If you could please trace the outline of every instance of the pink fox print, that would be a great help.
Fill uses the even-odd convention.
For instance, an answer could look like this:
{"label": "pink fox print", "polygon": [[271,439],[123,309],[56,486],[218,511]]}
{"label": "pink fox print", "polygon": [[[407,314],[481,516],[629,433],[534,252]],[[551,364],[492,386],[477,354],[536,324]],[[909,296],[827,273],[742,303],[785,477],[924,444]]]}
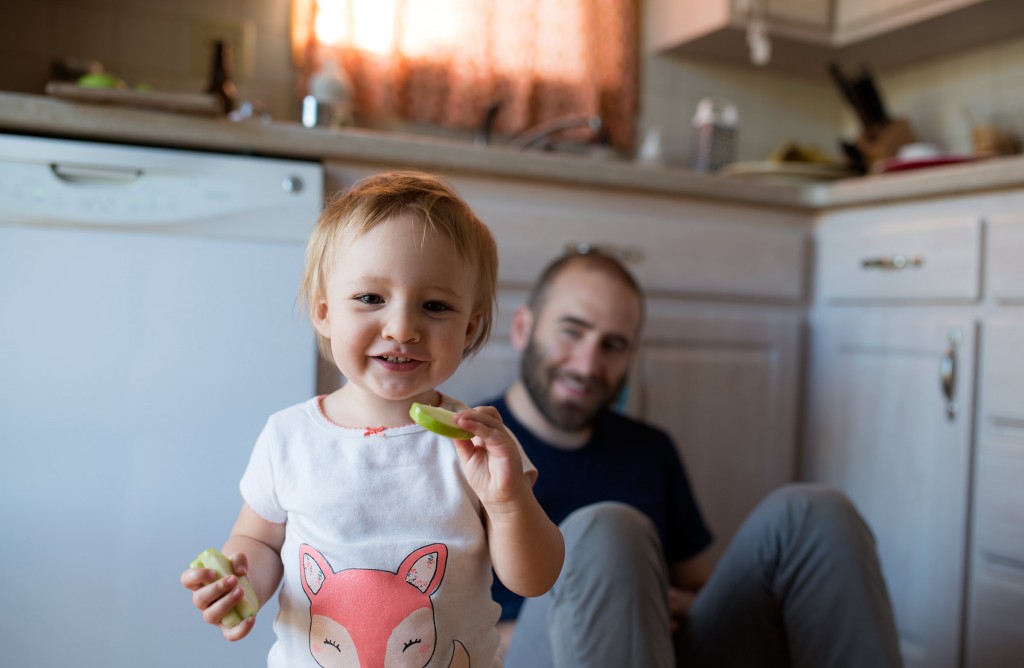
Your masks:
{"label": "pink fox print", "polygon": [[[350,569],[334,572],[321,553],[307,544],[300,547],[303,587],[310,601],[310,652],[319,665],[325,668],[424,668],[435,654],[436,632],[431,596],[440,586],[446,566],[447,549],[444,544],[436,543],[419,548],[409,554],[395,572],[367,569]],[[469,656],[462,644],[455,640],[450,668],[469,668]]]}

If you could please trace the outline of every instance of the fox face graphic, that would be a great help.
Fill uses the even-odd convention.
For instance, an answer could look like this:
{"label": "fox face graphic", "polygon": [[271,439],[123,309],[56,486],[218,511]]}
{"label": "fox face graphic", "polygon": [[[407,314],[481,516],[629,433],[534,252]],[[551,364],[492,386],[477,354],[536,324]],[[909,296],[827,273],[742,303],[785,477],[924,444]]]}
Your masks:
{"label": "fox face graphic", "polygon": [[[436,644],[436,630],[431,596],[440,586],[447,563],[447,549],[444,544],[436,543],[419,548],[408,555],[395,572],[367,569],[350,569],[334,572],[321,552],[307,545],[300,546],[301,576],[303,587],[310,601],[310,651],[317,663],[325,668],[424,668],[432,658]],[[465,648],[456,640],[454,652],[458,665],[469,665]]]}

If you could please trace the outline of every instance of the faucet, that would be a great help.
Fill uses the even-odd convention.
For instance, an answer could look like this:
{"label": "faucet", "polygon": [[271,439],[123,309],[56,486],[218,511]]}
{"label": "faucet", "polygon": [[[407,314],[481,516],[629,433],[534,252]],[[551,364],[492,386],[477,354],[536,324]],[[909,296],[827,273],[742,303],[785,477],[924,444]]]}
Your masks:
{"label": "faucet", "polygon": [[501,107],[502,103],[499,101],[489,105],[479,128],[474,138],[474,146],[483,147],[489,144],[494,123],[497,115]]}
{"label": "faucet", "polygon": [[603,127],[603,122],[600,116],[594,115],[587,116],[583,115],[569,115],[546,121],[521,132],[511,139],[509,146],[514,148],[525,149],[541,142],[546,142],[551,135],[570,129],[584,127],[588,128],[596,134],[600,133]]}

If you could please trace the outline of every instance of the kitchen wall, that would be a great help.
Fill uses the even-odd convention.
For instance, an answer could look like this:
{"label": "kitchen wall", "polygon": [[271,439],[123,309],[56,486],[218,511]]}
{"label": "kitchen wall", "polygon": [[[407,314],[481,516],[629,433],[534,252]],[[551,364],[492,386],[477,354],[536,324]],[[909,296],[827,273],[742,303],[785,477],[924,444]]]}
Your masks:
{"label": "kitchen wall", "polygon": [[[838,154],[838,138],[854,139],[859,131],[857,120],[825,73],[825,63],[820,77],[780,73],[756,67],[719,64],[691,58],[648,56],[644,61],[640,135],[653,128],[661,128],[667,157],[675,163],[686,159],[690,119],[699,99],[709,94],[733,101],[739,108],[739,160],[764,160],[781,141],[792,140]],[[971,152],[971,116],[975,123],[994,123],[1024,137],[1024,36],[889,71],[876,71],[876,78],[891,114],[909,118],[920,140],[936,143],[943,150],[955,153]]]}
{"label": "kitchen wall", "polygon": [[[910,118],[921,140],[937,143],[948,152],[963,153],[971,151],[970,130],[972,123],[994,123],[1024,138],[1024,36],[1022,36],[888,73],[881,73],[880,84],[894,112]],[[852,115],[846,122],[848,127],[853,127]]]}
{"label": "kitchen wall", "polygon": [[49,75],[52,61],[68,56],[98,61],[131,84],[145,83],[160,91],[202,91],[208,81],[211,55],[210,42],[214,35],[227,31],[238,45],[234,73],[240,99],[260,99],[276,117],[298,118],[294,92],[288,30],[290,2],[281,0],[3,0],[4,18],[0,23],[0,90],[41,93]]}
{"label": "kitchen wall", "polygon": [[[0,90],[41,93],[55,58],[69,56],[98,60],[131,83],[145,82],[162,91],[202,91],[208,76],[210,38],[226,28],[239,44],[235,77],[241,99],[260,99],[275,117],[297,119],[299,105],[289,57],[288,0],[4,0],[5,20],[0,23]],[[821,77],[781,73],[768,69],[662,56],[646,56],[642,63],[638,139],[654,128],[661,133],[664,157],[671,163],[685,163],[689,144],[690,120],[699,100],[709,94],[735,103],[739,111],[738,159],[763,160],[785,139],[808,144],[838,155],[837,139],[856,136],[856,123],[823,71]],[[980,121],[996,121],[1024,134],[1024,41],[1022,37],[891,72],[876,73],[892,113],[909,117],[923,140],[932,141],[953,152],[969,151],[969,127],[965,107]]]}
{"label": "kitchen wall", "polygon": [[789,140],[816,147],[838,156],[837,140],[841,115],[840,101],[823,76],[819,79],[800,75],[782,74],[769,69],[720,64],[700,60],[648,55],[643,62],[640,117],[637,137],[641,139],[650,131],[658,131],[662,138],[664,159],[671,164],[687,164],[690,143],[691,121],[698,102],[707,95],[732,102],[738,110],[737,159],[742,160],[764,160],[784,141]]}

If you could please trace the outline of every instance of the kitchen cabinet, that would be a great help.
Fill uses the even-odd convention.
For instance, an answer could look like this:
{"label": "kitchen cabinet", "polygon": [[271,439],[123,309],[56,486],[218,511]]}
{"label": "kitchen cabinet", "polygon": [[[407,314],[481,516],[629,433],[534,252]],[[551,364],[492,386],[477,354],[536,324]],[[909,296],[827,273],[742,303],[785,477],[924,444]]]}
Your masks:
{"label": "kitchen cabinet", "polygon": [[824,64],[833,61],[853,67],[867,63],[878,69],[895,67],[917,60],[945,55],[1019,34],[1024,15],[1024,4],[1015,0],[652,0],[646,4],[645,28],[646,42],[651,52],[711,58],[738,63],[750,63],[745,33],[752,6],[762,1],[768,33],[772,41],[772,56],[769,67],[824,76]]}
{"label": "kitchen cabinet", "polygon": [[812,335],[810,388],[802,477],[835,485],[847,492],[875,533],[879,555],[892,598],[904,661],[908,668],[953,668],[960,665],[973,437],[974,363],[978,336],[982,217],[931,204],[846,211],[824,215],[818,223],[818,287],[811,318]]}
{"label": "kitchen cabinet", "polygon": [[840,46],[855,41],[895,30],[981,2],[986,0],[836,0],[834,4],[835,10],[834,42]]}
{"label": "kitchen cabinet", "polygon": [[[553,186],[535,182],[512,182],[462,175],[453,177],[454,184],[495,232],[501,255],[500,285],[529,287],[549,260],[583,243],[622,256],[649,294],[647,319],[640,353],[629,386],[627,412],[668,430],[677,444],[716,540],[711,556],[719,555],[743,520],[766,493],[795,478],[797,394],[809,232],[806,215],[615,191]],[[506,349],[497,355],[506,365],[514,364]]]}
{"label": "kitchen cabinet", "polygon": [[992,216],[989,221],[990,248],[987,275],[992,294],[992,315],[984,334],[981,359],[982,373],[973,532],[970,576],[966,665],[970,668],[1016,668],[1024,655],[1024,637],[1019,630],[1024,615],[1024,488],[1020,485],[1024,477],[1024,348],[1024,269],[1018,260],[1024,252],[1024,214],[1003,212]]}
{"label": "kitchen cabinet", "polygon": [[[795,478],[797,413],[810,228],[806,214],[594,188],[562,186],[527,180],[514,181],[452,172],[447,177],[494,232],[499,248],[499,312],[491,342],[441,388],[468,402],[481,401],[502,392],[517,375],[519,356],[508,341],[511,316],[544,266],[567,249],[586,244],[621,256],[648,292],[647,317],[640,353],[629,382],[624,411],[660,426],[674,437],[716,540],[712,554],[720,554],[739,525],[765,494]],[[327,164],[329,190],[345,186],[374,168],[339,162]]]}
{"label": "kitchen cabinet", "polygon": [[1024,251],[1024,192],[1014,190],[966,197],[952,197],[873,207],[855,207],[823,213],[816,222],[817,255],[815,292],[811,309],[810,373],[800,477],[834,483],[849,493],[875,532],[883,568],[892,595],[906,666],[1019,667],[1024,645],[1019,629],[1024,613],[1024,495],[1019,484],[1024,474],[1024,319],[1024,270],[1018,261]]}
{"label": "kitchen cabinet", "polygon": [[648,46],[655,52],[668,51],[679,48],[685,51],[688,45],[695,44],[711,45],[716,41],[739,45],[746,39],[742,33],[757,3],[763,2],[764,17],[772,35],[784,35],[813,43],[827,44],[830,38],[831,20],[831,6],[827,0],[670,0],[651,0],[645,4],[645,27]]}

